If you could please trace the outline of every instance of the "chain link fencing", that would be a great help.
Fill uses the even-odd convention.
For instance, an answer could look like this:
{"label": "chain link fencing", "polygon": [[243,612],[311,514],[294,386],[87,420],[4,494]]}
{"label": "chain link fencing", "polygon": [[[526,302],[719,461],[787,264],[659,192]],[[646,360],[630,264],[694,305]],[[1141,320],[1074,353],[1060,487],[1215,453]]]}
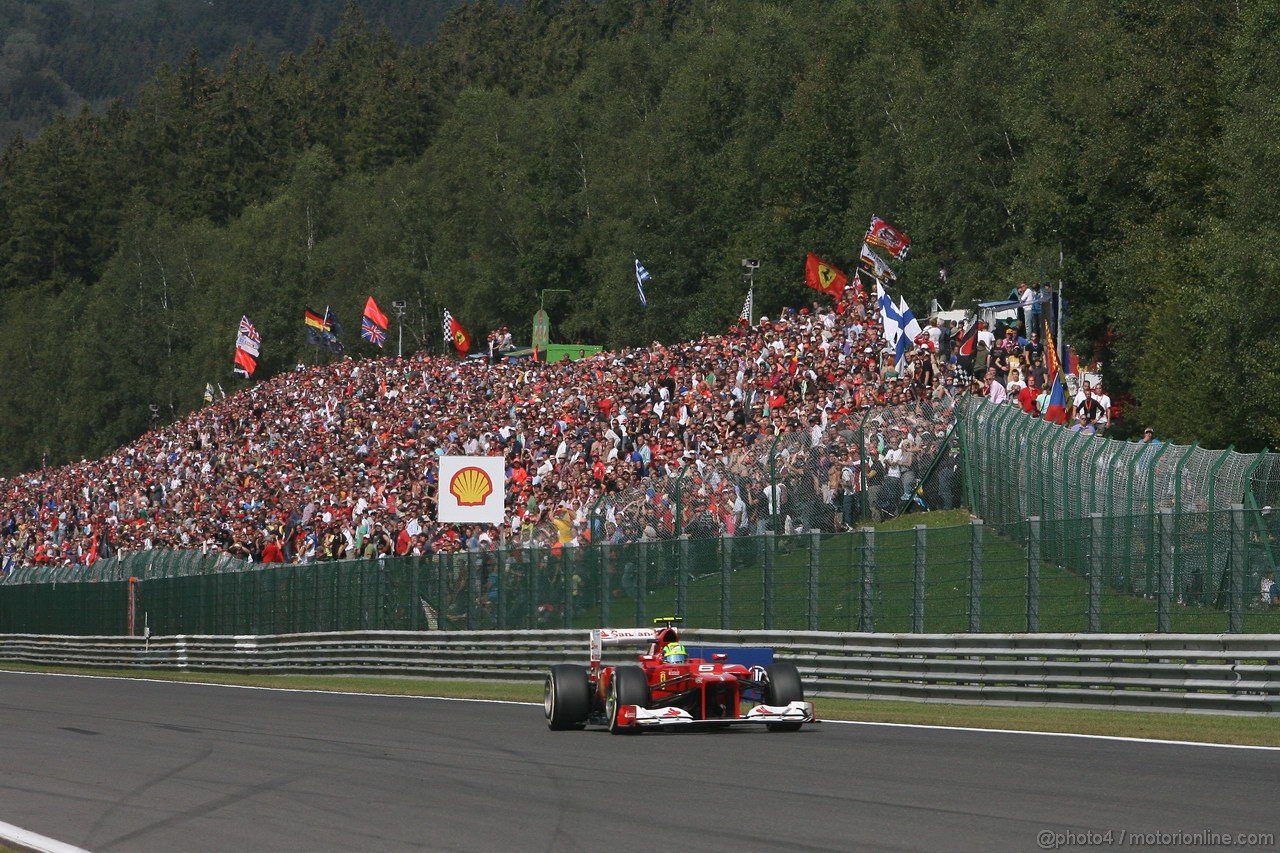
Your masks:
{"label": "chain link fencing", "polygon": [[[868,528],[848,532],[671,539],[567,548],[529,547],[359,561],[257,565],[242,563],[235,572],[212,560],[209,572],[138,579],[0,585],[0,633],[113,634],[270,634],[358,630],[452,630],[617,627],[646,626],[656,617],[679,615],[698,628],[943,633],[983,632],[1280,632],[1280,608],[1261,608],[1244,581],[1259,547],[1245,535],[1248,511],[1238,508],[1193,518],[1187,513],[1176,531],[1171,510],[1162,513],[1152,573],[1135,592],[1119,581],[1107,554],[1138,547],[1145,533],[1117,540],[1099,515],[1085,533],[1083,565],[1064,572],[1044,563],[1045,545],[1079,533],[1071,522],[1026,521],[1003,525],[972,524],[887,531]],[[1225,527],[1231,531],[1225,586],[1208,594],[1196,569],[1205,562],[1190,555],[1204,540],[1204,527]]]}
{"label": "chain link fencing", "polygon": [[[655,616],[682,615],[698,626],[745,629],[917,632],[1036,631],[1278,631],[1277,609],[1261,606],[1260,581],[1275,565],[1280,466],[1272,455],[1116,441],[1067,430],[969,396],[954,406],[947,400],[863,411],[860,421],[835,424],[824,433],[788,433],[697,463],[572,511],[498,549],[379,560],[260,566],[220,553],[135,551],[84,568],[30,567],[0,580],[0,631],[44,633],[270,633],[364,629],[453,630],[647,625]],[[967,505],[986,522],[948,527],[884,530],[858,526],[908,512]]]}
{"label": "chain link fencing", "polygon": [[[996,527],[1017,525],[1034,516],[1047,524],[1042,555],[1046,561],[1080,572],[1095,558],[1102,560],[1108,587],[1143,597],[1155,595],[1155,571],[1162,546],[1172,550],[1178,601],[1193,607],[1222,608],[1232,559],[1245,560],[1243,583],[1248,590],[1259,590],[1264,573],[1275,569],[1273,544],[1280,530],[1270,502],[1280,494],[1280,469],[1274,456],[1160,443],[1126,442],[1066,429],[1028,416],[1015,407],[966,396],[959,407],[957,430],[962,440],[968,503],[974,513]],[[1245,531],[1233,531],[1230,508],[1242,506]],[[1249,547],[1243,551],[1232,538],[1241,534]]]}
{"label": "chain link fencing", "polygon": [[911,511],[958,508],[963,500],[958,441],[954,439],[955,398],[945,397],[895,406],[868,407],[850,416],[833,416],[824,429],[758,435],[755,440],[705,455],[689,455],[675,471],[652,463],[646,480],[614,494],[601,495],[591,506],[561,506],[550,519],[521,531],[516,541],[525,545],[566,545],[576,538],[622,542],[675,539],[686,535],[696,539],[772,532],[779,535],[846,531],[859,522],[884,520]]}

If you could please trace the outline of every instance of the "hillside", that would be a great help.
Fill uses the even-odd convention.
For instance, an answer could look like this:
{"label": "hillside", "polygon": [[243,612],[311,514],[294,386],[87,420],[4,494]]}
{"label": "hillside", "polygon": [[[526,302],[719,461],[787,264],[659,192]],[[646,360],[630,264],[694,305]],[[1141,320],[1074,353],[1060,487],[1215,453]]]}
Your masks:
{"label": "hillside", "polygon": [[[4,33],[4,48],[0,55],[0,145],[20,134],[29,139],[39,133],[59,112],[72,116],[87,108],[100,113],[117,98],[129,102],[162,65],[178,66],[194,52],[213,66],[220,66],[237,47],[252,45],[270,62],[287,52],[300,53],[316,38],[326,36],[336,28],[347,0],[26,0],[0,4],[0,33]],[[387,28],[408,45],[428,42],[447,11],[462,0],[361,0],[358,7],[373,29]]]}
{"label": "hillside", "polygon": [[[441,350],[439,314],[447,306],[477,337],[505,324],[524,342],[535,310],[546,307],[555,339],[619,346],[692,339],[733,321],[744,298],[741,258],[755,258],[758,314],[804,301],[803,260],[810,250],[851,272],[870,211],[891,220],[915,240],[894,288],[920,309],[934,296],[946,307],[1004,295],[1018,280],[1063,280],[1069,341],[1087,360],[1103,362],[1113,398],[1132,395],[1128,424],[1152,423],[1169,440],[1252,449],[1280,443],[1280,378],[1268,307],[1280,296],[1278,222],[1272,191],[1280,174],[1280,13],[1274,4],[1011,2],[944,3],[879,0],[663,0],[651,3],[567,1],[505,6],[489,1],[457,8],[422,46],[350,8],[330,37],[276,58],[275,43],[236,43],[222,63],[190,56],[150,77],[128,102],[61,120],[0,156],[0,441],[0,472],[103,454],[199,405],[206,382],[243,387],[230,373],[233,332],[244,314],[263,332],[259,380],[332,357],[305,345],[302,311],[331,305],[352,331],[366,296],[406,302],[406,348]],[[636,300],[635,259],[651,272],[648,310]],[[378,355],[349,332],[350,353]],[[278,32],[304,29],[281,15]]]}

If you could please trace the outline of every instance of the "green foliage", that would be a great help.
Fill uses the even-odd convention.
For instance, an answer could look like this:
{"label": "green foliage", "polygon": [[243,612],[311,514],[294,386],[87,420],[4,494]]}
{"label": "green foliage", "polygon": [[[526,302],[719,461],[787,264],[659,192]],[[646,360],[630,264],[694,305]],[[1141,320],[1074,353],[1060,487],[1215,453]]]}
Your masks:
{"label": "green foliage", "polygon": [[[447,305],[477,336],[505,324],[523,341],[545,289],[570,291],[546,300],[556,338],[615,346],[685,339],[729,326],[744,296],[739,259],[758,256],[757,312],[812,301],[801,274],[807,250],[851,271],[869,214],[881,214],[913,236],[913,256],[897,265],[904,294],[919,308],[932,296],[949,305],[1002,296],[1018,280],[1063,278],[1070,303],[1066,336],[1081,355],[1104,359],[1111,392],[1134,394],[1129,423],[1150,422],[1168,439],[1251,449],[1280,442],[1280,352],[1266,308],[1280,295],[1276,185],[1280,178],[1278,4],[1113,3],[913,0],[726,0],[475,2],[229,4],[219,27],[185,4],[171,20],[157,21],[148,2],[32,1],[0,14],[10,33],[0,66],[7,103],[95,107],[13,143],[0,159],[0,351],[11,368],[0,382],[0,471],[109,450],[145,429],[197,406],[207,380],[232,388],[230,350],[237,318],[247,313],[263,333],[262,376],[332,357],[305,345],[300,311],[330,305],[346,323],[349,352],[374,355],[355,332],[363,299],[404,300],[407,349],[439,348],[439,310]],[[71,60],[120,78],[165,60],[137,89],[96,90],[70,72]],[[206,33],[194,50],[160,56],[176,27]],[[648,311],[637,304],[631,258],[652,272]],[[24,401],[55,384],[59,391],[36,411]],[[87,48],[79,33],[92,33],[112,49]],[[106,5],[134,28],[122,36]]]}

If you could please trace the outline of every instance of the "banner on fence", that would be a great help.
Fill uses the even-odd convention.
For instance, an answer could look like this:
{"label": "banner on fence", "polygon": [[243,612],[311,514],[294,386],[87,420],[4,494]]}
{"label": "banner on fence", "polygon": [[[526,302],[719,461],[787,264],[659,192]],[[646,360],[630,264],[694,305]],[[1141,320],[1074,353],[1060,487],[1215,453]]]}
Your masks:
{"label": "banner on fence", "polygon": [[504,456],[443,456],[439,463],[438,521],[442,523],[467,523],[500,524],[504,523],[505,479]]}

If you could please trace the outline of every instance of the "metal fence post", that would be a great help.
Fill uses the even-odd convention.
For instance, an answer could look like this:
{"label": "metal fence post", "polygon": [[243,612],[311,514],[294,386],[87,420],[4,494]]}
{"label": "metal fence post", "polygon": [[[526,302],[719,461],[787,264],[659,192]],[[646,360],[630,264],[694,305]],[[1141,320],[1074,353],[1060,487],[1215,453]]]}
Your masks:
{"label": "metal fence post", "polygon": [[[871,412],[871,407],[863,409],[863,415],[858,427],[858,457],[862,465],[867,465],[868,456],[865,429],[867,420]],[[865,476],[858,476],[859,495],[858,499],[859,503],[858,518],[866,518],[870,517],[871,510],[867,494]]]}
{"label": "metal fence post", "polygon": [[927,527],[923,525],[915,525],[915,541],[912,616],[912,633],[925,633],[925,594],[927,539]]}
{"label": "metal fence post", "polygon": [[980,416],[980,404],[973,401],[972,396],[961,396],[960,408],[966,410],[965,417],[966,429],[961,431],[961,450],[963,473],[967,496],[967,505],[974,513],[978,512],[977,485],[979,467],[976,463],[976,447],[978,440],[977,429],[969,430],[967,427],[970,421],[976,421]]}
{"label": "metal fence post", "polygon": [[1171,610],[1173,585],[1174,521],[1174,510],[1170,508],[1161,508],[1158,512],[1159,535],[1158,540],[1158,553],[1156,557],[1155,568],[1157,575],[1157,621],[1156,632],[1167,633],[1171,631]]}
{"label": "metal fence post", "polygon": [[721,538],[721,579],[720,602],[720,629],[726,630],[731,628],[731,582],[733,559],[734,541],[733,537],[727,536]]}
{"label": "metal fence post", "polygon": [[1041,555],[1041,519],[1037,516],[1030,516],[1027,521],[1028,538],[1027,547],[1026,632],[1031,633],[1039,632],[1040,577]]}
{"label": "metal fence post", "polygon": [[770,530],[765,533],[766,547],[763,573],[762,610],[763,630],[772,630],[774,618],[774,592],[776,553],[776,534]]}
{"label": "metal fence post", "polygon": [[859,631],[866,632],[874,632],[874,614],[873,599],[876,567],[875,550],[875,529],[867,527],[862,529],[863,549],[863,558],[861,562],[861,587],[859,623]]}
{"label": "metal fence post", "polygon": [[807,624],[810,631],[819,631],[819,593],[821,557],[821,532],[813,529],[810,534],[808,577],[808,615]]}
{"label": "metal fence post", "polygon": [[[574,604],[573,592],[574,588],[573,575],[573,567],[569,557],[570,548],[562,548],[558,557],[552,556],[560,563],[560,572],[563,584],[562,596],[563,602],[561,613],[561,628],[571,628]],[[468,619],[468,629],[475,629]]]}
{"label": "metal fence post", "polygon": [[970,633],[977,633],[981,632],[982,590],[982,563],[983,521],[979,519],[974,519],[970,526],[971,543],[970,556],[968,602],[968,629]]}
{"label": "metal fence post", "polygon": [[[770,514],[770,530],[775,533],[779,531],[781,526],[781,520],[780,493],[778,488],[777,469],[777,448],[782,436],[780,432],[774,439],[769,451],[768,468],[768,507]],[[776,542],[771,537],[767,542],[771,553]]]}
{"label": "metal fence post", "polygon": [[[1217,572],[1217,561],[1215,557],[1215,538],[1212,534],[1217,518],[1217,480],[1222,467],[1228,460],[1233,450],[1233,444],[1225,450],[1210,468],[1206,508],[1206,527],[1209,532],[1205,537],[1205,564],[1201,584],[1202,605],[1214,604],[1213,592],[1221,588],[1222,575]],[[1233,517],[1227,516],[1229,536],[1231,536]],[[1228,562],[1231,555],[1228,550]]]}
{"label": "metal fence post", "polygon": [[606,539],[598,546],[599,560],[600,609],[598,624],[601,628],[610,625],[610,606],[615,582],[620,583],[620,578],[610,578],[610,568],[614,566],[613,544]]}
{"label": "metal fence post", "polygon": [[1103,522],[1101,513],[1091,513],[1089,517],[1088,536],[1088,605],[1087,616],[1089,632],[1101,632],[1101,597],[1103,566],[1102,554]]}
{"label": "metal fence post", "polygon": [[690,567],[690,538],[688,534],[683,534],[679,537],[676,582],[676,615],[682,618],[686,617],[688,580]]}
{"label": "metal fence post", "polygon": [[1243,627],[1245,569],[1247,559],[1247,544],[1245,530],[1244,504],[1231,504],[1230,512],[1231,526],[1231,542],[1227,562],[1229,576],[1228,601],[1229,626],[1227,630],[1231,633],[1242,633]]}
{"label": "metal fence post", "polygon": [[638,626],[645,626],[649,623],[647,608],[648,582],[648,576],[650,548],[650,541],[641,541],[639,545],[639,562],[637,567],[636,618]]}

